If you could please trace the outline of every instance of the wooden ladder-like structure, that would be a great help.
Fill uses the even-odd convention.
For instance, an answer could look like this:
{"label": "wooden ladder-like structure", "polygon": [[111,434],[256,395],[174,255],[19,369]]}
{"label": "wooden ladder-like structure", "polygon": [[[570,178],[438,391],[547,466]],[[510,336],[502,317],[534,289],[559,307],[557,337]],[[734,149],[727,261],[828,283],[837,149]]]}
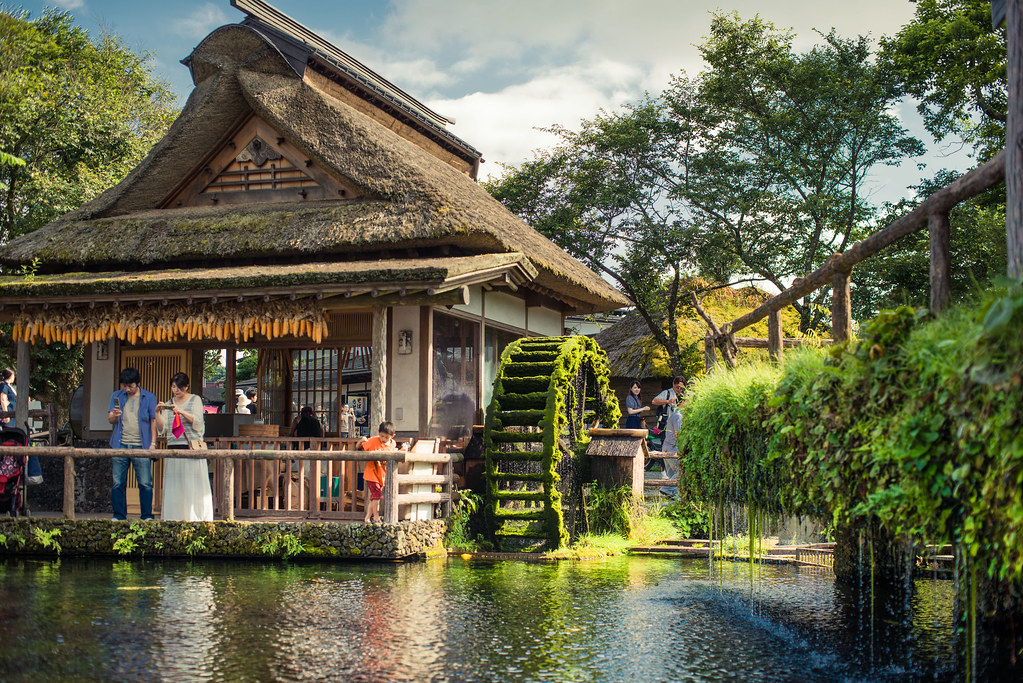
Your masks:
{"label": "wooden ladder-like structure", "polygon": [[556,549],[568,541],[569,534],[564,521],[562,499],[580,482],[562,481],[564,476],[576,476],[576,467],[583,454],[588,440],[587,427],[599,423],[616,424],[621,413],[608,381],[609,370],[606,355],[592,339],[580,336],[523,338],[512,343],[504,351],[486,421],[484,448],[486,458],[484,507],[492,539],[501,550]]}

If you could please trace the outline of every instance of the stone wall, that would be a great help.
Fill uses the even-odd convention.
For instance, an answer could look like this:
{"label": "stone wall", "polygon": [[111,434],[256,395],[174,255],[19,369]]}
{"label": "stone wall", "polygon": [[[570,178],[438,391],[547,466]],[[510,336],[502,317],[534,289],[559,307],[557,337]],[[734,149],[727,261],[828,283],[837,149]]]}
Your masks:
{"label": "stone wall", "polygon": [[[111,513],[110,494],[112,484],[111,460],[104,458],[80,458],[75,461],[75,508],[77,512],[90,512]],[[29,509],[34,512],[50,511],[61,512],[63,508],[63,479],[64,465],[63,458],[53,457],[42,457],[40,461],[44,478],[44,484],[29,486],[27,500]],[[79,447],[98,448],[109,448],[109,443],[103,440],[75,442]]]}
{"label": "stone wall", "polygon": [[442,552],[446,523],[443,519],[391,524],[279,522],[272,523],[208,522],[186,522],[42,519],[38,518],[0,518],[0,554],[113,555],[136,557],[173,557],[177,556],[254,558],[289,557],[308,559],[373,559],[388,560],[422,557]]}

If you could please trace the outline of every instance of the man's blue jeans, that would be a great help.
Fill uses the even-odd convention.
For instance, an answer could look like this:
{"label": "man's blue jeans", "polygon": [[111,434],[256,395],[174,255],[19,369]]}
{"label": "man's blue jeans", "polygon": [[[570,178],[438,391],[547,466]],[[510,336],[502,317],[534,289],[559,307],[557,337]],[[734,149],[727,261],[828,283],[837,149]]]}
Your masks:
{"label": "man's blue jeans", "polygon": [[[123,520],[127,519],[126,484],[129,461],[134,468],[139,487],[139,495],[142,520],[152,519],[153,484],[152,480],[151,461],[150,457],[112,457],[112,464],[113,486],[111,492],[111,502],[114,519]],[[141,446],[121,446],[125,449],[136,450],[142,450]]]}

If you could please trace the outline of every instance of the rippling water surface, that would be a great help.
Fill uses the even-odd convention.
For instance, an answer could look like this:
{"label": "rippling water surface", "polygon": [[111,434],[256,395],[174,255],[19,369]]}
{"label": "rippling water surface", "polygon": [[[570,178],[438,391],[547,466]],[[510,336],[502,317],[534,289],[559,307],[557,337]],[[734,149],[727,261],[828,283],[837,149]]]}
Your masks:
{"label": "rippling water surface", "polygon": [[787,567],[760,567],[751,580],[749,565],[700,561],[636,557],[564,563],[477,562],[452,559],[410,564],[279,564],[165,561],[63,560],[56,562],[10,559],[0,564],[0,680],[219,680],[492,681],[875,680],[944,679],[951,675],[952,588],[947,581],[922,581],[904,597],[904,612],[896,616],[876,606],[872,619],[868,601],[839,589],[828,572]]}

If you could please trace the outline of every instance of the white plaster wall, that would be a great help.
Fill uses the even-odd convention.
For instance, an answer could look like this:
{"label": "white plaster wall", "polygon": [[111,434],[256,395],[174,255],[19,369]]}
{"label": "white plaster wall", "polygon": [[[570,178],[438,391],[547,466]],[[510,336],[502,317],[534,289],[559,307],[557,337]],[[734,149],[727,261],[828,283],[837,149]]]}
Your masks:
{"label": "white plaster wall", "polygon": [[108,345],[108,356],[106,360],[97,360],[97,353],[98,343],[90,344],[86,352],[91,354],[91,376],[86,380],[90,382],[88,389],[89,400],[87,429],[98,431],[107,431],[111,429],[107,416],[111,393],[118,388],[117,351],[116,341],[111,340]]}
{"label": "white plaster wall", "polygon": [[464,305],[460,304],[454,306],[452,309],[479,316],[482,316],[483,291],[480,286],[469,287],[469,303]]}
{"label": "white plaster wall", "polygon": [[[390,347],[391,351],[391,362],[388,380],[391,385],[390,393],[391,401],[391,409],[387,419],[393,421],[398,431],[419,431],[419,421],[420,392],[413,389],[419,386],[420,369],[419,365],[421,345],[430,342],[424,339],[420,329],[420,308],[416,306],[392,307],[392,318]],[[398,354],[399,333],[403,330],[412,330],[412,354]]]}
{"label": "white plaster wall", "polygon": [[485,311],[487,320],[510,326],[519,329],[525,329],[526,319],[526,307],[525,300],[502,292],[487,292],[486,296]]}
{"label": "white plaster wall", "polygon": [[529,331],[544,336],[561,336],[563,333],[561,312],[549,308],[537,306],[528,308],[528,321]]}

